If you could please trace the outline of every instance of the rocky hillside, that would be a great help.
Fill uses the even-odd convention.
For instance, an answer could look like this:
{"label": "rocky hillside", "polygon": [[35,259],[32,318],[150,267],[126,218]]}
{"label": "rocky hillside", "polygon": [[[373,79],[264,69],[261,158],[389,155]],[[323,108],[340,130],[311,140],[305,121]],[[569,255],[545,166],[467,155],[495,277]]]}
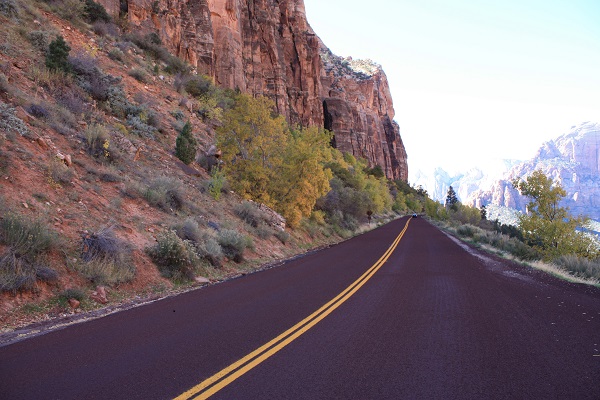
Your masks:
{"label": "rocky hillside", "polygon": [[[325,69],[322,44],[311,34],[300,5],[281,3],[278,14],[261,2],[242,7],[236,1],[223,2],[221,12],[213,2],[139,4],[122,2],[105,4],[113,19],[96,2],[75,0],[0,0],[0,334],[29,322],[145,300],[240,275],[318,246],[330,244],[359,231],[370,207],[368,201],[356,208],[352,198],[364,198],[358,188],[345,190],[348,205],[345,211],[336,195],[322,201],[321,208],[294,230],[287,228],[281,216],[269,208],[242,199],[215,166],[221,153],[214,145],[216,132],[241,96],[236,89],[269,95],[292,122],[325,125],[322,91],[335,92],[357,120],[349,147],[343,147],[343,135],[335,135],[339,147],[365,156],[372,164],[380,164],[390,176],[403,177],[405,159],[383,71],[372,63],[343,60],[330,55]],[[361,161],[341,168],[348,176],[368,174]],[[196,73],[168,49],[188,59],[198,71],[210,74],[221,86],[215,85],[212,78]],[[345,115],[331,107],[329,120],[332,127]],[[382,194],[389,196],[388,183],[369,174],[368,180],[381,183]],[[225,25],[225,17],[246,27],[236,32]],[[366,132],[357,147],[358,127]],[[397,135],[387,142],[398,147],[383,144],[386,135]],[[241,47],[234,47],[239,33]],[[305,65],[309,53],[313,61]]]}
{"label": "rocky hillside", "polygon": [[357,70],[350,63],[332,55],[308,24],[303,0],[193,0],[157,0],[152,2],[147,0],[100,0],[110,14],[126,20],[134,30],[142,34],[157,33],[164,44],[175,54],[195,67],[199,73],[209,75],[220,86],[269,97],[275,101],[279,112],[293,124],[325,126],[335,132],[335,144],[341,149],[368,160],[371,166],[380,165],[388,178],[407,180],[408,172],[406,151],[400,137],[398,125],[393,121],[394,111],[386,76],[380,67]]}
{"label": "rocky hillside", "polygon": [[550,176],[566,190],[567,194],[563,204],[569,207],[571,212],[576,215],[584,215],[596,220],[600,219],[600,123],[587,122],[574,127],[567,133],[542,145],[533,159],[520,163],[514,166],[500,179],[494,182],[490,189],[478,191],[470,195],[466,203],[475,205],[490,204],[508,207],[523,211],[528,201],[515,190],[510,183],[513,179],[527,176],[536,170],[542,170],[546,175]]}

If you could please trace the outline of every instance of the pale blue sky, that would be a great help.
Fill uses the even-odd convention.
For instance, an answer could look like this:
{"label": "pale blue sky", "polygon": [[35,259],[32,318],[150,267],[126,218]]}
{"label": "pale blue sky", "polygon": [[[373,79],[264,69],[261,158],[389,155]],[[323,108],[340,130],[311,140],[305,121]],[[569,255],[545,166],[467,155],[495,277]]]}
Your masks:
{"label": "pale blue sky", "polygon": [[305,0],[308,21],[327,46],[337,55],[371,59],[382,65],[390,83],[396,114],[408,155],[411,175],[419,169],[426,171],[438,165],[452,172],[474,166],[491,168],[503,159],[526,159],[532,157],[543,142],[568,131],[571,126],[587,120],[600,121],[600,1],[566,0],[424,0],[420,1],[408,0]]}

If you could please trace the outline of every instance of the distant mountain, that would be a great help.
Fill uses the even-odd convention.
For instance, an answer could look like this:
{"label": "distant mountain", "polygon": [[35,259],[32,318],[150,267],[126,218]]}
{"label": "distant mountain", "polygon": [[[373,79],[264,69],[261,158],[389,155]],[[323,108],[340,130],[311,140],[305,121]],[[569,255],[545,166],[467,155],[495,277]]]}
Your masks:
{"label": "distant mountain", "polygon": [[502,178],[495,181],[486,190],[477,190],[469,194],[464,203],[479,207],[483,204],[490,204],[512,208],[524,212],[528,200],[519,194],[512,186],[511,181],[515,178],[525,178],[536,170],[541,170],[556,181],[560,183],[567,193],[562,205],[569,207],[572,214],[577,215],[584,215],[596,220],[600,220],[600,123],[587,122],[577,126],[573,126],[569,132],[553,140],[546,142],[542,145],[533,159],[514,165]]}
{"label": "distant mountain", "polygon": [[[428,193],[431,198],[444,203],[449,187],[452,186],[456,193],[459,201],[464,202],[474,192],[478,191],[482,188],[490,187],[498,175],[490,175],[478,168],[472,168],[465,172],[461,172],[452,174],[440,167],[429,173],[419,170],[412,176],[411,183],[414,186],[422,186]],[[509,169],[505,167],[504,171]]]}

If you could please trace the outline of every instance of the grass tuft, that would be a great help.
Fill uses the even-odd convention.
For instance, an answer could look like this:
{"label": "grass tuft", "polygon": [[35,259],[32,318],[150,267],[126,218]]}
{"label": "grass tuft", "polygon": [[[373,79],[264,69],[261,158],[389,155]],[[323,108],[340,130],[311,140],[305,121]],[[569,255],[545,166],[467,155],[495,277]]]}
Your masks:
{"label": "grass tuft", "polygon": [[83,262],[75,267],[78,271],[94,284],[109,285],[116,285],[131,281],[136,276],[136,269],[132,262],[131,252],[131,246],[127,243],[117,238],[114,233],[111,227],[101,229],[95,233],[83,236],[81,245],[82,249],[81,253]]}

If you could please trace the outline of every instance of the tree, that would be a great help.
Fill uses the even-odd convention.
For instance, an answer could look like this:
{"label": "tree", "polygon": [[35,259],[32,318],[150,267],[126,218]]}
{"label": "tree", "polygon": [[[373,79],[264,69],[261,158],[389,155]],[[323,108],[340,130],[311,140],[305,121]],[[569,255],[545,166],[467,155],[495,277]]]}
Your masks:
{"label": "tree", "polygon": [[47,53],[45,62],[48,69],[55,71],[61,70],[68,73],[71,69],[68,59],[69,53],[71,49],[69,45],[65,41],[61,35],[57,35],[56,39],[50,43],[48,53]]}
{"label": "tree", "polygon": [[176,155],[182,162],[186,164],[190,164],[194,160],[197,150],[197,142],[193,136],[192,131],[192,127],[189,121],[183,126],[176,140],[176,147],[175,151]]}
{"label": "tree", "polygon": [[529,197],[531,201],[527,204],[527,213],[519,217],[520,226],[524,239],[530,244],[539,249],[547,260],[551,260],[562,255],[571,254],[587,257],[597,257],[598,250],[590,238],[577,231],[577,227],[585,224],[585,218],[575,218],[569,214],[568,209],[559,205],[560,201],[566,196],[566,192],[559,184],[555,184],[551,178],[546,176],[542,171],[537,170],[524,180],[518,178],[513,180],[512,184],[522,195]]}
{"label": "tree", "polygon": [[92,0],[84,0],[84,7],[83,11],[85,20],[89,23],[93,23],[99,21],[107,23],[111,22],[111,18],[104,7],[104,6]]}
{"label": "tree", "polygon": [[321,129],[313,128],[290,130],[283,117],[273,112],[274,103],[265,97],[253,98],[246,94],[241,94],[236,97],[236,105],[224,114],[222,126],[217,129],[217,144],[222,151],[223,169],[233,190],[245,198],[265,204],[283,215],[290,226],[295,227],[302,218],[310,215],[318,199],[326,194],[330,189],[331,171],[323,165],[332,158],[332,150],[329,145],[331,134]]}
{"label": "tree", "polygon": [[448,190],[446,199],[445,203],[446,207],[452,208],[452,209],[456,210],[456,204],[458,203],[458,199],[456,193],[451,185]]}
{"label": "tree", "polygon": [[482,205],[480,210],[481,220],[487,220],[487,210],[485,205]]}
{"label": "tree", "polygon": [[222,151],[223,168],[234,191],[249,200],[251,199],[267,205],[272,208],[275,206],[271,191],[272,183],[277,180],[277,173],[281,168],[288,139],[288,128],[284,118],[273,113],[274,103],[266,97],[254,98],[247,94],[240,94],[236,99],[234,107],[226,112],[223,117],[223,124],[217,130],[217,145]]}
{"label": "tree", "polygon": [[331,134],[323,129],[314,127],[292,131],[284,156],[284,161],[278,174],[278,183],[273,189],[273,197],[276,202],[276,208],[285,217],[288,224],[293,227],[297,225],[302,218],[310,215],[318,199],[329,192],[330,186],[329,182],[332,177],[331,170],[322,166],[329,158],[328,150],[331,139]]}

